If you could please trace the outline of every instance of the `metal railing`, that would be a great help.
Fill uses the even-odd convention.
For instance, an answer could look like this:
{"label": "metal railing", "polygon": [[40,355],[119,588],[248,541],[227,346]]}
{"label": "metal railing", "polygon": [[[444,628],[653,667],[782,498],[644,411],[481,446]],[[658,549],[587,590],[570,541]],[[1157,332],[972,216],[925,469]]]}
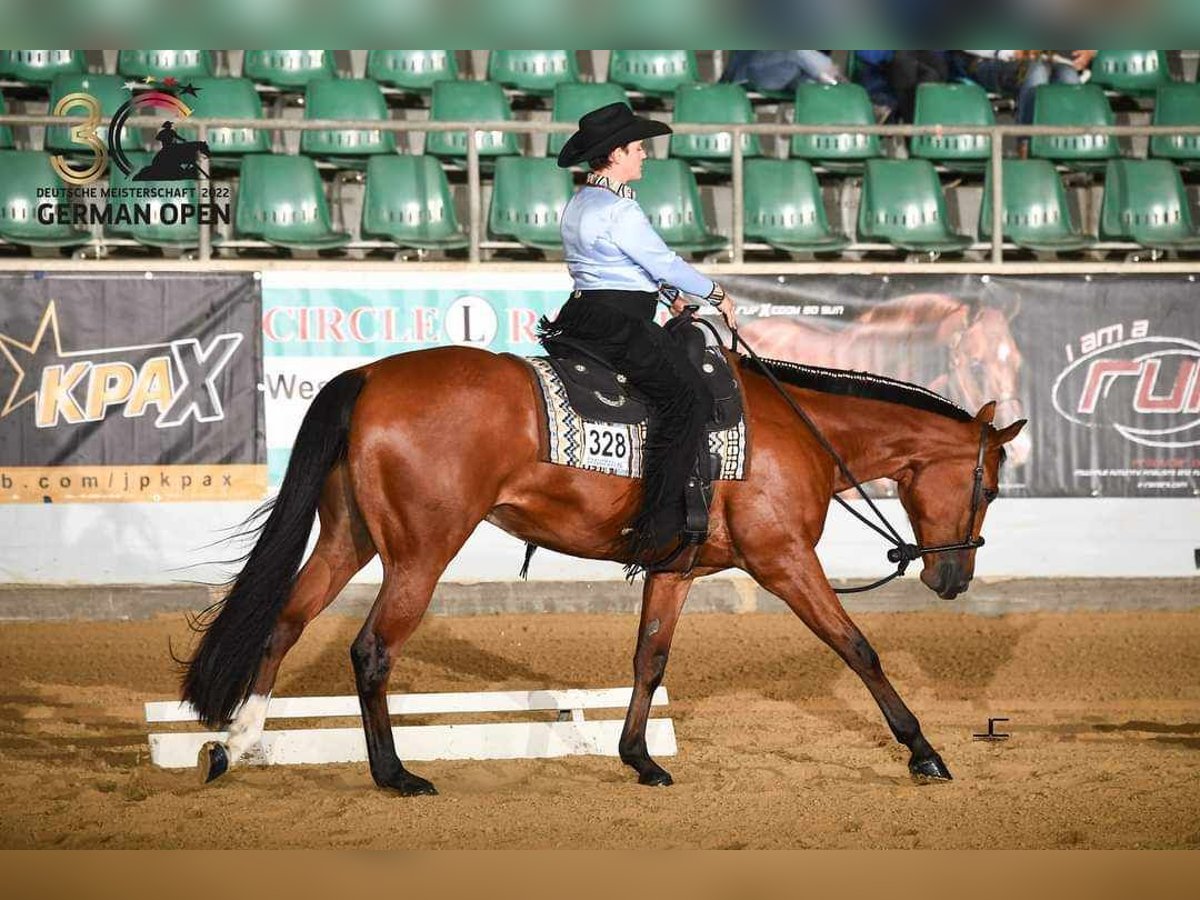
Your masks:
{"label": "metal railing", "polygon": [[[866,135],[903,138],[918,136],[984,135],[991,138],[990,174],[992,224],[989,256],[994,265],[1003,265],[1003,142],[1006,137],[1062,136],[1108,136],[1113,137],[1200,136],[1200,126],[1114,125],[1110,126],[958,125],[798,125],[786,123],[704,124],[671,123],[675,134],[727,134],[731,137],[732,196],[733,224],[731,239],[732,263],[744,263],[744,170],[743,135]],[[401,133],[467,132],[466,151],[468,195],[468,258],[471,263],[481,262],[482,228],[482,182],[476,132],[532,134],[573,133],[577,127],[570,123],[522,121],[338,120],[198,118],[186,120],[186,127],[197,129],[199,141],[206,140],[210,128],[230,128],[269,131],[375,131]],[[89,121],[86,117],[40,114],[0,115],[0,125],[35,126],[59,126],[82,125]],[[211,259],[211,226],[203,219],[200,224],[199,258]],[[135,116],[125,120],[128,127],[152,127],[161,124],[161,116]],[[107,128],[107,119],[96,129]]]}

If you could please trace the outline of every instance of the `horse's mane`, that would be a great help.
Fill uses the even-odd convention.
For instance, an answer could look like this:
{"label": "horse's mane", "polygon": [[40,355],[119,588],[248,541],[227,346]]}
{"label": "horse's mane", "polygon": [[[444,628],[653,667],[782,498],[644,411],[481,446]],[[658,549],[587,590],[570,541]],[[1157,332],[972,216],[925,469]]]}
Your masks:
{"label": "horse's mane", "polygon": [[[761,364],[784,383],[825,393],[897,403],[921,410],[945,416],[960,422],[974,421],[974,416],[966,410],[944,397],[921,386],[871,373],[827,368],[769,359],[760,359]],[[757,368],[756,361],[744,356],[741,365]]]}
{"label": "horse's mane", "polygon": [[962,301],[944,294],[928,293],[919,293],[904,296],[872,306],[868,311],[858,318],[857,322],[881,325],[897,321],[907,325],[914,325],[940,321],[964,309],[967,305]]}

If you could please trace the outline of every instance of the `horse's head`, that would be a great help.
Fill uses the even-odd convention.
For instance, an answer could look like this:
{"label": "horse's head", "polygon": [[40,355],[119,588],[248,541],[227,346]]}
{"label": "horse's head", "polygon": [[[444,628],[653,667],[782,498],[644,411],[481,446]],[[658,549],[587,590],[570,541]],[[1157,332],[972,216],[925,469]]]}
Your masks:
{"label": "horse's head", "polygon": [[[954,335],[950,356],[950,372],[952,388],[966,406],[971,408],[984,403],[984,398],[994,398],[1001,419],[1013,419],[1023,415],[1019,391],[1022,355],[1009,327],[1010,315],[997,308],[982,305],[970,317],[965,327]],[[1009,447],[1008,453],[1011,464],[1020,465],[1027,461],[1031,448],[1029,436],[1023,436]]]}
{"label": "horse's head", "polygon": [[988,401],[971,422],[955,422],[945,438],[931,437],[927,451],[896,477],[899,496],[909,516],[919,546],[924,549],[921,580],[943,599],[952,599],[967,589],[974,573],[974,556],[988,506],[998,496],[999,468],[1005,457],[1004,445],[1012,441],[1026,424],[1023,419],[998,430],[991,426],[997,403]]}

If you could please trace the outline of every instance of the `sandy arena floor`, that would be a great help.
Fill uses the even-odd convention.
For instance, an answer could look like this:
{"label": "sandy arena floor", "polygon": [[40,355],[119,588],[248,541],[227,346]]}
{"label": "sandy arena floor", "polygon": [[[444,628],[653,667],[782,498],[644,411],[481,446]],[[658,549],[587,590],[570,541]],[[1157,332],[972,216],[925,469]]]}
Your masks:
{"label": "sandy arena floor", "polygon": [[[186,647],[189,636],[180,616],[130,623],[5,624],[0,634],[0,847],[867,847],[873,848],[1200,847],[1200,612],[1079,613],[987,618],[946,613],[878,614],[858,616],[890,676],[957,779],[948,785],[914,786],[904,768],[908,751],[894,743],[865,687],[790,614],[684,615],[666,678],[681,753],[663,762],[678,782],[671,789],[644,789],[616,759],[420,763],[411,768],[438,784],[440,797],[404,799],[374,789],[365,765],[237,770],[213,786],[199,786],[192,772],[167,772],[150,767],[140,704],[173,695],[175,681],[167,646]],[[420,691],[627,685],[636,621],[632,616],[532,615],[426,619],[392,677],[393,691]],[[332,615],[315,623],[285,663],[277,694],[353,693],[347,649],[359,622]],[[1007,716],[1011,740],[996,745],[971,740],[991,716]]]}

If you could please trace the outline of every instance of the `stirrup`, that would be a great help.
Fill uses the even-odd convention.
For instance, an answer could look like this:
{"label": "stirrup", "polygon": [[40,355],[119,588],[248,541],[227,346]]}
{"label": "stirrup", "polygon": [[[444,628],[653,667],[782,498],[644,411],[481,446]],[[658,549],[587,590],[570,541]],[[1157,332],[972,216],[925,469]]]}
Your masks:
{"label": "stirrup", "polygon": [[685,523],[682,535],[683,545],[695,545],[704,543],[708,536],[709,520],[709,511],[713,494],[712,479],[711,474],[714,468],[713,456],[708,451],[698,455],[694,469],[685,486]]}

